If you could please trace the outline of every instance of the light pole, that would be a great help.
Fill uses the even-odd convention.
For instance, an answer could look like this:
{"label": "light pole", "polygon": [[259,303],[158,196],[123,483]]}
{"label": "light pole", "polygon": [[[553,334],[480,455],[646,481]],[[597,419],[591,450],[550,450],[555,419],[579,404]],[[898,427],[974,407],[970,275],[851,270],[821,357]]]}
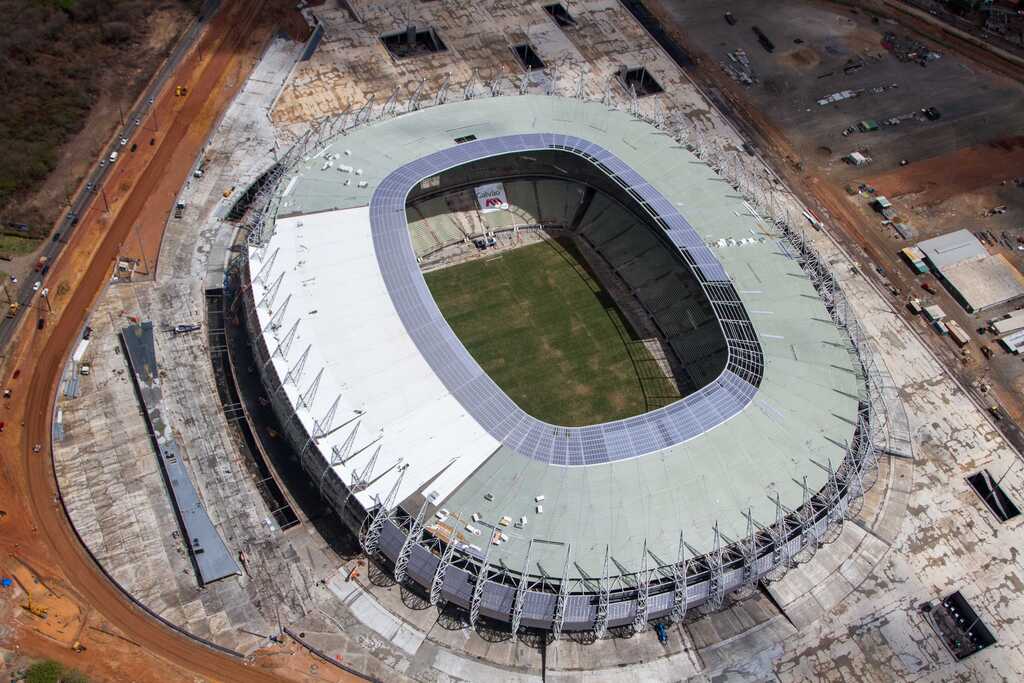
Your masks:
{"label": "light pole", "polygon": [[41,298],[46,302],[47,308],[47,313],[52,313],[52,308],[49,300],[48,293],[48,288],[43,288],[40,293]]}

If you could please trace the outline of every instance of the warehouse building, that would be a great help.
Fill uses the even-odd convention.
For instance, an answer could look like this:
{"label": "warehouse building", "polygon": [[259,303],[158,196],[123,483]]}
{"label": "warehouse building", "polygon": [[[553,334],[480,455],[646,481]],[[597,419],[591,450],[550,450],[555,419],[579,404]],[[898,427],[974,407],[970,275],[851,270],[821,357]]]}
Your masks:
{"label": "warehouse building", "polygon": [[928,265],[940,278],[948,289],[969,312],[982,311],[1006,303],[1024,295],[1024,277],[1002,254],[991,255],[970,231],[962,229],[951,233],[920,242],[917,246],[924,255]]}

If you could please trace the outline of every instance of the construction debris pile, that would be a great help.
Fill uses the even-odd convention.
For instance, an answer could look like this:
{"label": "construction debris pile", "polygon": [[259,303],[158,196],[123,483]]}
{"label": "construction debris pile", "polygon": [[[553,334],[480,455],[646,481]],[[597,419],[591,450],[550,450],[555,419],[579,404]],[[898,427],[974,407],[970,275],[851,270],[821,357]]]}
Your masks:
{"label": "construction debris pile", "polygon": [[[929,107],[886,118],[881,120],[881,126],[891,127],[900,125],[904,122],[913,120],[921,122],[936,121],[941,118],[941,113],[934,107]],[[857,132],[875,132],[880,130],[879,123],[873,119],[866,119],[848,127],[841,132],[844,137]]]}
{"label": "construction debris pile", "polygon": [[916,62],[925,67],[928,62],[941,58],[941,54],[932,50],[926,45],[908,36],[900,37],[891,32],[886,32],[883,37],[882,46],[893,54],[900,62]]}
{"label": "construction debris pile", "polygon": [[986,31],[1000,35],[1004,39],[1019,45],[1024,45],[1024,11],[1016,10],[1006,7],[993,6],[988,8],[984,27]]}
{"label": "construction debris pile", "polygon": [[739,47],[735,50],[728,53],[728,57],[731,63],[721,62],[721,68],[734,80],[744,85],[751,85],[758,82],[752,68],[747,54],[745,50]]}
{"label": "construction debris pile", "polygon": [[849,89],[833,93],[817,100],[818,106],[825,106],[864,95],[865,93],[875,95],[883,94],[891,90],[900,87],[895,83],[878,86],[866,89],[865,88],[853,90]]}

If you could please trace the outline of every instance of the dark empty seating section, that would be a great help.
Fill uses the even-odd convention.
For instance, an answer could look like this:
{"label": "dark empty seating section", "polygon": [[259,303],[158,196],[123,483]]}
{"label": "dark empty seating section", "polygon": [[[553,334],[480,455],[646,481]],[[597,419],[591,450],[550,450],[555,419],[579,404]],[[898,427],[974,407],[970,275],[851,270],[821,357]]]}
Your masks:
{"label": "dark empty seating section", "polygon": [[637,290],[647,284],[658,281],[679,268],[678,262],[664,247],[656,246],[643,257],[635,259],[618,269],[619,274],[632,290]]}
{"label": "dark empty seating section", "polygon": [[711,322],[693,329],[686,333],[675,336],[669,338],[669,344],[676,353],[682,363],[688,370],[699,386],[714,379],[721,371],[724,364],[724,347],[721,335],[721,331],[716,323]]}
{"label": "dark empty seating section", "polygon": [[510,207],[510,212],[516,216],[518,225],[534,225],[542,222],[538,205],[536,186],[534,180],[519,180],[515,181],[508,181],[504,184]]}
{"label": "dark empty seating section", "polygon": [[550,224],[567,225],[572,218],[582,198],[584,188],[577,184],[559,180],[541,179],[535,181],[540,214],[543,221]]}
{"label": "dark empty seating section", "polygon": [[602,255],[613,267],[617,267],[634,259],[649,251],[652,247],[657,245],[656,239],[648,227],[634,223],[630,229],[621,235],[601,245],[598,249]]}
{"label": "dark empty seating section", "polygon": [[[598,248],[605,243],[621,235],[632,227],[634,221],[630,216],[609,200],[599,196],[594,199],[578,229],[592,245]],[[604,200],[604,205],[600,206],[597,199]]]}
{"label": "dark empty seating section", "polygon": [[653,230],[612,199],[598,193],[594,198],[578,227],[578,231],[598,252],[628,286],[634,295],[652,317],[697,388],[713,381],[725,366],[727,352],[726,345],[712,307],[695,277]]}

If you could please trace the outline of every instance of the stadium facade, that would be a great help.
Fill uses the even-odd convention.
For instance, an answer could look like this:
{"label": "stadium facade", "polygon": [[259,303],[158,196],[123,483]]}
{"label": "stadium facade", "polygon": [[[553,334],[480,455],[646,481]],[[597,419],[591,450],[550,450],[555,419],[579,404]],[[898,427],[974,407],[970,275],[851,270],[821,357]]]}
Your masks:
{"label": "stadium facade", "polygon": [[[856,506],[873,476],[879,423],[877,374],[835,278],[788,225],[766,223],[731,185],[662,130],[625,112],[578,99],[526,95],[450,103],[348,128],[345,122],[308,136],[273,173],[269,203],[254,221],[243,279],[246,318],[268,395],[307,473],[365,546],[400,582],[417,586],[431,603],[463,609],[473,627],[486,620],[518,633],[521,627],[560,632],[643,628],[654,619],[680,620],[693,607],[718,608],[728,592],[782,572],[811,554]],[[420,271],[472,239],[539,229],[570,231],[598,255],[651,318],[681,363],[683,398],[645,414],[603,424],[568,427],[545,423],[524,412],[482,371],[439,312]],[[444,198],[496,183],[502,187],[499,206],[466,206]]]}

